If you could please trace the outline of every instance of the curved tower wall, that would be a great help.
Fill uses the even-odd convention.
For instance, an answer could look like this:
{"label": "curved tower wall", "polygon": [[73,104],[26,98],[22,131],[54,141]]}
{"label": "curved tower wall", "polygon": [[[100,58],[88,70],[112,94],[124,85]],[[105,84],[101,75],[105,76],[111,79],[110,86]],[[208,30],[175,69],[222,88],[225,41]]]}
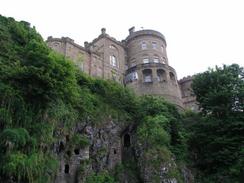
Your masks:
{"label": "curved tower wall", "polygon": [[166,49],[166,42],[164,36],[160,33],[156,31],[150,30],[140,30],[142,31],[131,32],[129,36],[126,39],[127,54],[128,58],[128,69],[125,76],[125,84],[129,87],[133,89],[137,94],[142,95],[148,94],[155,95],[163,96],[166,100],[176,105],[182,109],[183,105],[181,99],[181,95],[177,80],[177,76],[175,70],[171,67],[168,64],[167,54]]}

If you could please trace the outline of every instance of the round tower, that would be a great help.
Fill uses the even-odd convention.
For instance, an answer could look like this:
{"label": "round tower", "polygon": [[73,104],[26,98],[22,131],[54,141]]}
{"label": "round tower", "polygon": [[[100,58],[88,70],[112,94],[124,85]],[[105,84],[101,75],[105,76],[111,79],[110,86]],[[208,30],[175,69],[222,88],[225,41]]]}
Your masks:
{"label": "round tower", "polygon": [[127,54],[128,58],[127,61],[128,69],[126,70],[125,83],[128,87],[132,88],[137,94],[142,95],[148,94],[155,95],[163,96],[166,100],[176,105],[181,108],[183,107],[180,90],[178,85],[176,72],[173,68],[169,66],[168,61],[166,49],[167,44],[164,36],[159,32],[152,30],[146,30],[134,31],[134,27],[128,30],[130,33],[125,42],[127,50]]}

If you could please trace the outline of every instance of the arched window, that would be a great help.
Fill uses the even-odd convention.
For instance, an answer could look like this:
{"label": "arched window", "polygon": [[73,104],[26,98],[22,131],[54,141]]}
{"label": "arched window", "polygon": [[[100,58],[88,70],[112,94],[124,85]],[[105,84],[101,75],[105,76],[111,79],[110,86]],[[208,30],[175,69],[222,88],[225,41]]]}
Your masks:
{"label": "arched window", "polygon": [[158,69],[157,72],[157,78],[159,82],[165,82],[167,80],[166,76],[166,72],[162,69]]}
{"label": "arched window", "polygon": [[124,147],[130,147],[131,144],[130,139],[130,135],[129,134],[125,134],[124,137]]}
{"label": "arched window", "polygon": [[116,57],[113,55],[111,55],[110,58],[110,65],[114,66],[112,67],[117,67],[118,66]]}
{"label": "arched window", "polygon": [[145,69],[144,71],[143,69],[143,74],[144,82],[147,83],[152,82],[152,70],[150,69]]}

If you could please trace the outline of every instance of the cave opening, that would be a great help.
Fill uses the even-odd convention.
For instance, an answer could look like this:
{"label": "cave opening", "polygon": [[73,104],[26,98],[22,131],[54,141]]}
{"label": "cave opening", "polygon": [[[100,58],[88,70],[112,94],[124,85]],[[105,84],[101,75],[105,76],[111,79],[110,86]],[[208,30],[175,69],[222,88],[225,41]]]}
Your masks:
{"label": "cave opening", "polygon": [[67,174],[69,174],[69,165],[67,163],[65,166],[64,172]]}
{"label": "cave opening", "polygon": [[79,155],[80,151],[77,147],[75,150],[74,148],[74,153],[77,155]]}
{"label": "cave opening", "polygon": [[129,134],[125,134],[124,137],[124,147],[130,147],[131,144],[130,139],[130,135]]}
{"label": "cave opening", "polygon": [[59,143],[59,147],[58,152],[60,153],[65,149],[64,144],[62,141]]}

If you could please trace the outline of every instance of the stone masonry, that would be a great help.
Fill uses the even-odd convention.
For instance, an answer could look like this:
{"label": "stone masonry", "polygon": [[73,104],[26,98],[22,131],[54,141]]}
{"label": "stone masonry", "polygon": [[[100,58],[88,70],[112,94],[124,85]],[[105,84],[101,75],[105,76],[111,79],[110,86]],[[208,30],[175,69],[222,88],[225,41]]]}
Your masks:
{"label": "stone masonry", "polygon": [[89,75],[95,77],[106,79],[114,80],[134,90],[136,94],[141,95],[149,94],[163,96],[168,101],[174,104],[181,109],[186,109],[199,110],[193,93],[189,94],[189,91],[192,91],[191,86],[192,77],[178,81],[176,71],[169,65],[166,48],[167,45],[165,37],[159,32],[152,30],[145,30],[135,31],[135,27],[129,28],[129,34],[125,40],[119,41],[107,34],[105,28],[101,28],[101,34],[90,43],[86,42],[84,43],[84,47],[77,44],[71,39],[67,37],[58,38],[48,37],[47,42],[48,46],[72,60],[76,66]]}

